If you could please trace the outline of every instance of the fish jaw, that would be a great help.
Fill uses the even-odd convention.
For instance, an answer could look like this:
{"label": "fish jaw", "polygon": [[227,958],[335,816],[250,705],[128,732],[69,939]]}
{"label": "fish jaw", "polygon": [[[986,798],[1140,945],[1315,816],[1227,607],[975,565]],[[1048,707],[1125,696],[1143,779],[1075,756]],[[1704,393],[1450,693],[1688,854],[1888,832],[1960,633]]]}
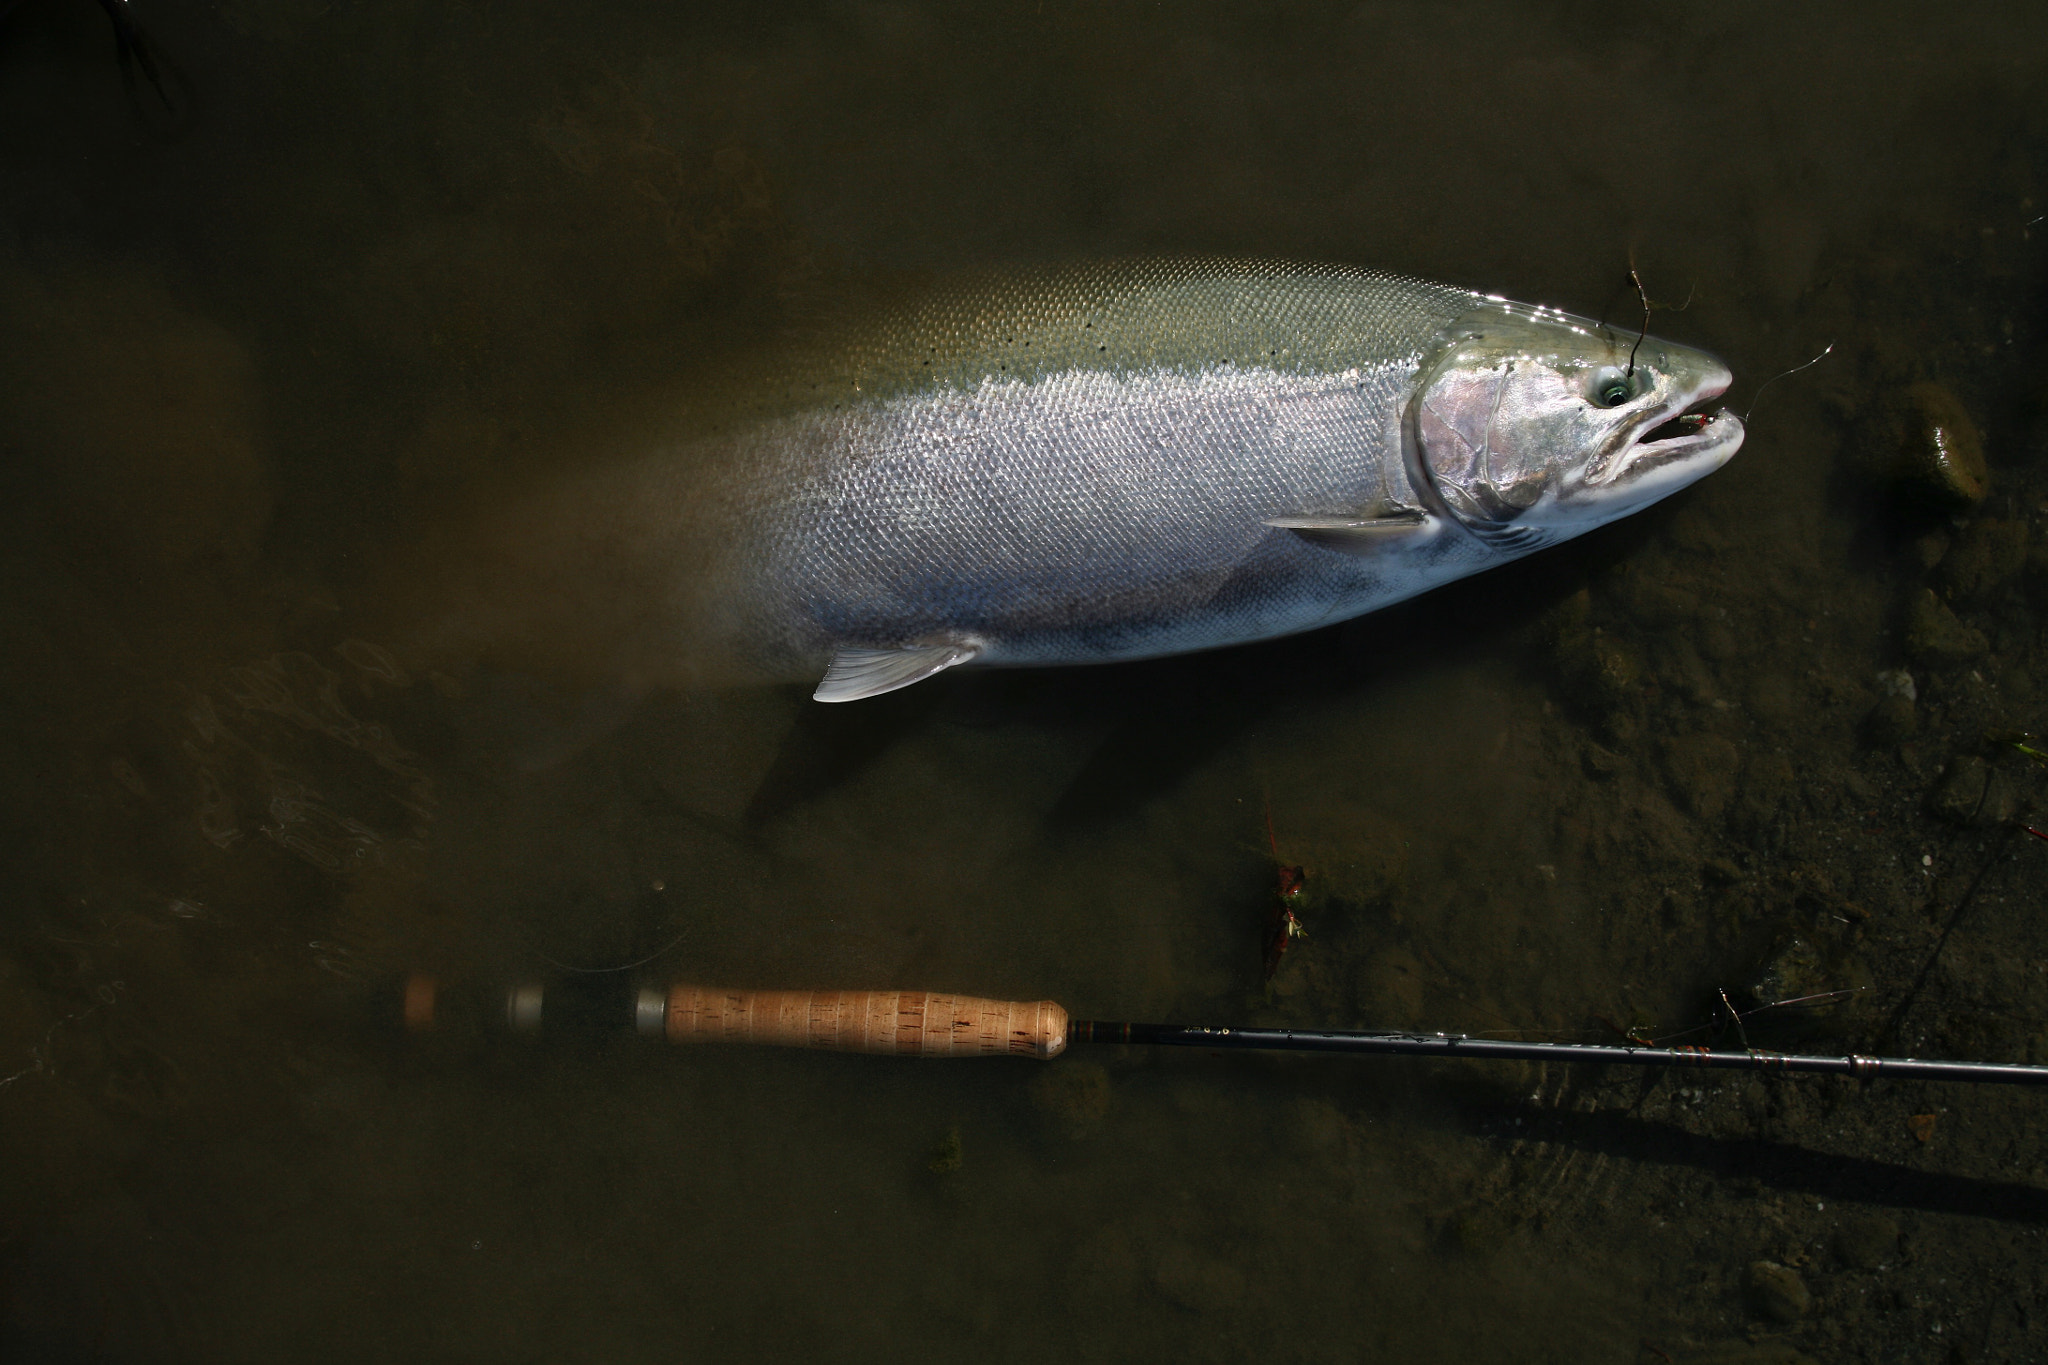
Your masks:
{"label": "fish jaw", "polygon": [[1672,494],[1721,468],[1738,452],[1747,434],[1742,421],[1733,412],[1723,407],[1693,433],[1638,444],[1635,458],[1629,462],[1626,491],[1609,492],[1599,504],[1603,521],[1623,516]]}
{"label": "fish jaw", "polygon": [[1724,365],[1700,352],[1689,353],[1698,358],[1698,375],[1626,429],[1615,453],[1588,468],[1587,477],[1562,489],[1556,518],[1560,521],[1574,513],[1586,519],[1586,529],[1629,515],[1680,490],[1724,466],[1739,450],[1747,433],[1741,418],[1725,407],[1708,415],[1704,407],[1727,391],[1733,377]]}

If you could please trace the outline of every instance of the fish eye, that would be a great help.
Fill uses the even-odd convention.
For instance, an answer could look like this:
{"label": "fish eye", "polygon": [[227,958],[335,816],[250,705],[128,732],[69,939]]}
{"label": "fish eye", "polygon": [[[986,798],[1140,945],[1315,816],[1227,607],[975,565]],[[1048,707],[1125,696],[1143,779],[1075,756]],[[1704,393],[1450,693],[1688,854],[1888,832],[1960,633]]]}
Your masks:
{"label": "fish eye", "polygon": [[1634,391],[1625,376],[1611,375],[1597,381],[1591,394],[1592,400],[1596,405],[1607,408],[1617,407],[1628,401]]}

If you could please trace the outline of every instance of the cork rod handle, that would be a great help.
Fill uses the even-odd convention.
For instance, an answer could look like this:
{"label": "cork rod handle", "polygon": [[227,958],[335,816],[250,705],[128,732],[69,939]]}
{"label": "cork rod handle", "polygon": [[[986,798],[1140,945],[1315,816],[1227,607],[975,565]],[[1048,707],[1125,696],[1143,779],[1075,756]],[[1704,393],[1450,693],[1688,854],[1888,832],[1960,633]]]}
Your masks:
{"label": "cork rod handle", "polygon": [[671,1042],[735,1042],[929,1057],[1028,1056],[1048,1059],[1061,1053],[1067,1045],[1068,1015],[1055,1001],[1013,1002],[920,991],[861,991],[725,990],[677,984],[668,992],[665,1033]]}

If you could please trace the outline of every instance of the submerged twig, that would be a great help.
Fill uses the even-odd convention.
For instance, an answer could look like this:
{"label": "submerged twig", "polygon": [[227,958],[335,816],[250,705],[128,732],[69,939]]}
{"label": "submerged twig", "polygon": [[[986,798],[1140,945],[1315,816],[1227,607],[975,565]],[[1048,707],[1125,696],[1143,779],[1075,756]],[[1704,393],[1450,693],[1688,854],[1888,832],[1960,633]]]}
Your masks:
{"label": "submerged twig", "polygon": [[1906,1014],[1924,988],[1955,929],[1974,900],[1981,885],[2001,856],[2001,852],[1995,845],[1990,855],[1982,865],[1949,915],[1937,940],[1910,986],[1877,1035],[1879,1040],[1899,1041],[1899,1032]]}

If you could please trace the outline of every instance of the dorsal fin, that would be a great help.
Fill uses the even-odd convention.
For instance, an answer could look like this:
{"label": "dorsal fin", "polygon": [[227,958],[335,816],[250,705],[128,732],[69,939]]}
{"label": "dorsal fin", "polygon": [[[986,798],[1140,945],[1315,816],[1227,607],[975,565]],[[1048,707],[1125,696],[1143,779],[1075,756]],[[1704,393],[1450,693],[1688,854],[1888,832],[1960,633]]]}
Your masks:
{"label": "dorsal fin", "polygon": [[843,647],[837,650],[813,696],[815,701],[832,703],[854,701],[903,688],[949,668],[969,661],[978,655],[981,647],[972,643],[949,642],[889,649]]}

